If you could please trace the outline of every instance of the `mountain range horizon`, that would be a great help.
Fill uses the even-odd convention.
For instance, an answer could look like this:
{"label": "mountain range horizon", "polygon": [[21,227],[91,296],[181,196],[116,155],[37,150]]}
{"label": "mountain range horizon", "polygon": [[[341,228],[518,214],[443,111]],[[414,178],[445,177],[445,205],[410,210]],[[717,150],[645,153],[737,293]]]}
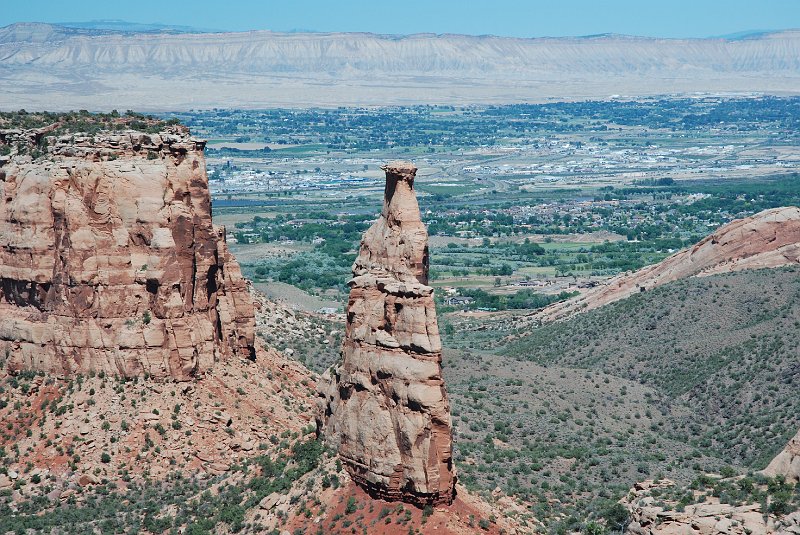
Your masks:
{"label": "mountain range horizon", "polygon": [[386,35],[365,33],[283,33],[267,31],[208,33],[127,32],[69,27],[39,23],[20,23],[0,28],[0,79],[5,90],[0,95],[0,109],[54,110],[81,109],[101,110],[132,109],[157,112],[222,107],[255,109],[274,108],[413,105],[417,104],[462,105],[588,100],[694,94],[741,95],[794,95],[800,93],[800,29],[728,39],[667,39],[612,35],[554,38],[521,38],[443,34]]}
{"label": "mountain range horizon", "polygon": [[[292,534],[443,535],[800,535],[800,63],[800,3],[795,0],[673,0],[669,2],[485,0],[407,0],[402,3],[318,0],[119,4],[44,0],[7,5],[0,20],[0,533]],[[249,30],[249,25],[338,29]]]}

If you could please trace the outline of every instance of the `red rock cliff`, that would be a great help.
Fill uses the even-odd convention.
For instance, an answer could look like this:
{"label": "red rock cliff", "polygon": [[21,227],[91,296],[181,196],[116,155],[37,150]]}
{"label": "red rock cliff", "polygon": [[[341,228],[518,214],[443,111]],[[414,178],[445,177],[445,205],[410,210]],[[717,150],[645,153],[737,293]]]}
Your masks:
{"label": "red rock cliff", "polygon": [[800,208],[790,206],[768,209],[746,218],[727,223],[693,246],[676,253],[656,264],[650,265],[632,273],[622,273],[610,279],[600,286],[591,289],[573,299],[553,304],[531,315],[541,321],[563,320],[578,312],[589,310],[623,299],[641,291],[648,290],[678,280],[695,276],[705,276],[748,269],[774,268],[783,266],[800,264]]}
{"label": "red rock cliff", "polygon": [[441,349],[432,288],[427,286],[428,268],[427,232],[421,221],[413,185],[416,169],[411,163],[395,162],[385,167],[386,179],[384,207],[378,221],[366,232],[353,268],[342,363],[334,372],[329,390],[324,392],[323,413],[326,434],[338,447],[340,457],[354,480],[372,494],[385,499],[405,501],[418,504],[450,504],[454,495],[450,412],[441,370]]}
{"label": "red rock cliff", "polygon": [[[160,134],[137,133],[62,136],[52,140],[46,155],[33,161],[27,156],[8,157],[0,172],[0,358],[7,358],[11,368],[44,370],[64,374],[98,371],[129,376],[148,374],[160,378],[189,379],[209,369],[216,360],[237,356],[254,357],[254,310],[238,265],[226,248],[224,230],[213,226],[202,142],[191,138],[186,130],[177,127]],[[5,131],[0,136],[8,142],[24,137],[23,133]]]}

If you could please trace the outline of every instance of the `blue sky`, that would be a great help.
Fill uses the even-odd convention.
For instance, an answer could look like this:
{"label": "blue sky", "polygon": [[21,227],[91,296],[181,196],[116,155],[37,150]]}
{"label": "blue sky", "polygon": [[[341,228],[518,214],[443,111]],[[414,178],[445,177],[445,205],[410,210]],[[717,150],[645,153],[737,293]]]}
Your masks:
{"label": "blue sky", "polygon": [[276,30],[355,31],[400,34],[423,32],[444,33],[489,34],[520,37],[569,36],[608,33],[669,37],[700,37],[724,35],[749,30],[774,30],[800,27],[800,0],[420,0],[226,0],[222,1],[196,0],[189,2],[141,0],[134,1],[96,0],[0,0],[0,26],[22,21],[73,22],[103,19],[121,19],[129,22],[170,24],[231,31],[258,29]]}

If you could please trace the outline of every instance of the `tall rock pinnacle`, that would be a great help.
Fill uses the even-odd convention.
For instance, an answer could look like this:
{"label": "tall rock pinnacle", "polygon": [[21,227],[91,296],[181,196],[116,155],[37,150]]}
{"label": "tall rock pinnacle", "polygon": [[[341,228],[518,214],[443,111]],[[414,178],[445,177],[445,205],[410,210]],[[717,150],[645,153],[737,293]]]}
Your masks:
{"label": "tall rock pinnacle", "polygon": [[452,463],[451,417],[441,370],[441,348],[432,289],[427,283],[429,258],[426,229],[422,222],[413,186],[416,168],[409,162],[393,162],[382,168],[386,173],[385,199],[380,218],[365,233],[353,268],[342,363],[333,373],[333,379],[324,401],[325,434],[338,446],[340,458],[355,481],[372,494],[382,498],[420,504],[448,504],[453,500],[455,478]]}

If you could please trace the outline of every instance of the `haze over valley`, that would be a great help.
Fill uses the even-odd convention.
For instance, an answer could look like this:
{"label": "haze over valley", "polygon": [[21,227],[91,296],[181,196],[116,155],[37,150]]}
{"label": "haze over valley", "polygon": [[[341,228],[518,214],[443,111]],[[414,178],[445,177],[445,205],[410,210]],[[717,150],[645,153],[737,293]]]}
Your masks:
{"label": "haze over valley", "polygon": [[0,107],[6,108],[168,111],[217,107],[243,108],[386,105],[429,103],[450,104],[533,102],[572,99],[604,99],[614,95],[635,96],[698,92],[796,94],[800,85],[800,31],[752,34],[741,38],[661,39],[619,35],[600,35],[591,37],[526,39],[485,36],[416,34],[407,36],[360,33],[277,33],[265,31],[226,33],[135,33],[24,23],[0,28]]}

